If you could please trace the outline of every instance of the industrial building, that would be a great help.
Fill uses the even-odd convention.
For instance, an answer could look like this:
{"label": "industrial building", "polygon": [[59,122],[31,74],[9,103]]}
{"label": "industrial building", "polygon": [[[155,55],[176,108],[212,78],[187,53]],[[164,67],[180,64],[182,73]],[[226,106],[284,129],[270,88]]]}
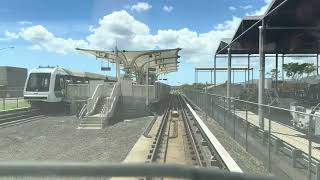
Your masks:
{"label": "industrial building", "polygon": [[15,67],[5,66],[0,66],[0,88],[1,94],[0,92],[0,97],[22,97],[23,95],[23,87],[24,87],[28,72],[26,68]]}

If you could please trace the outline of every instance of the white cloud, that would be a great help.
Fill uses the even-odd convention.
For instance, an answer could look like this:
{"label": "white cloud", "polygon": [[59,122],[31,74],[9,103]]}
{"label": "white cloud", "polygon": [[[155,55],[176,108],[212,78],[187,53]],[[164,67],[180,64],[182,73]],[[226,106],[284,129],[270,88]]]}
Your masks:
{"label": "white cloud", "polygon": [[215,27],[216,30],[225,30],[229,29],[236,30],[234,29],[238,28],[240,21],[241,23],[241,18],[234,16],[233,16],[231,20],[228,20],[223,23],[219,24],[216,26]]}
{"label": "white cloud", "polygon": [[253,8],[253,6],[251,5],[247,5],[245,6],[240,6],[240,8],[245,10]]}
{"label": "white cloud", "polygon": [[42,48],[47,50],[53,52],[64,54],[68,53],[69,52],[74,51],[74,48],[78,46],[82,46],[87,47],[87,42],[83,40],[74,40],[69,38],[67,39],[60,38],[55,36],[44,27],[40,25],[35,25],[37,26],[32,26],[27,28],[20,31],[19,36],[23,39],[31,42],[35,45],[32,49],[38,49]]}
{"label": "white cloud", "polygon": [[138,3],[131,6],[131,10],[134,11],[141,12],[146,11],[152,8],[152,6],[146,2],[138,2]]}
{"label": "white cloud", "polygon": [[32,22],[28,21],[18,21],[17,23],[21,25],[32,25]]}
{"label": "white cloud", "polygon": [[265,0],[265,5],[260,8],[260,9],[252,11],[252,12],[245,14],[248,16],[265,15],[264,14],[269,6],[271,4],[272,0]]}
{"label": "white cloud", "polygon": [[98,48],[105,48],[109,49],[114,47],[116,44],[120,47],[127,49],[131,49],[135,48],[141,49],[148,48],[152,48],[152,38],[150,34],[150,30],[148,26],[134,19],[134,17],[129,14],[125,11],[117,11],[105,16],[99,20],[99,23],[97,27],[92,27],[90,31],[91,33],[86,39],[90,44],[91,47]]}
{"label": "white cloud", "polygon": [[236,7],[233,6],[229,6],[229,10],[234,11],[236,10]]}
{"label": "white cloud", "polygon": [[167,12],[171,12],[173,10],[173,6],[169,6],[165,5],[164,7],[163,5],[163,10]]}
{"label": "white cloud", "polygon": [[198,33],[187,28],[177,29],[159,29],[155,34],[151,34],[149,26],[137,20],[126,11],[122,10],[123,11],[117,11],[107,15],[100,19],[98,25],[89,27],[90,34],[83,39],[76,40],[67,38],[56,37],[53,33],[49,32],[46,28],[40,25],[33,26],[23,29],[18,33],[19,37],[32,43],[32,46],[28,49],[37,50],[44,50],[64,54],[74,52],[76,47],[99,49],[112,49],[116,44],[119,48],[127,50],[137,50],[163,48],[182,48],[181,54],[183,61],[191,63],[199,63],[204,64],[212,61],[212,56],[221,38],[232,36],[240,21],[240,18],[234,17],[230,20],[218,25],[208,32],[204,33]]}
{"label": "white cloud", "polygon": [[36,44],[36,45],[29,46],[28,49],[33,50],[42,50],[42,47]]}
{"label": "white cloud", "polygon": [[19,35],[15,33],[7,31],[6,30],[3,37],[0,37],[0,41],[8,41],[12,40],[20,38],[19,37]]}

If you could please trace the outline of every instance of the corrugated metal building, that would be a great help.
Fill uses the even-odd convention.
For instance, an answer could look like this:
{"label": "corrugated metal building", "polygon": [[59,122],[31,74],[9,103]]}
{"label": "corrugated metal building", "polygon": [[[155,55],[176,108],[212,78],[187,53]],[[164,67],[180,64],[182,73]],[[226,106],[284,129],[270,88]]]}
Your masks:
{"label": "corrugated metal building", "polygon": [[25,68],[14,67],[4,66],[0,66],[0,88],[1,94],[0,92],[0,97],[12,97],[23,96],[23,89],[27,76],[27,69]]}

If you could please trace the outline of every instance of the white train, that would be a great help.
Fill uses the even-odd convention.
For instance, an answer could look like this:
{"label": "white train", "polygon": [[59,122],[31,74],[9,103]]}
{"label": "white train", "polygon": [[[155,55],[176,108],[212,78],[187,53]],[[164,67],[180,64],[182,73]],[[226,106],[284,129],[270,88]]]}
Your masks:
{"label": "white train", "polygon": [[111,79],[103,75],[93,73],[83,72],[76,72],[68,70],[63,68],[57,67],[39,67],[32,70],[27,79],[24,89],[24,99],[28,100],[32,102],[61,102],[63,99],[65,93],[65,89],[67,84],[87,84],[91,80],[97,80],[114,81],[114,79]]}

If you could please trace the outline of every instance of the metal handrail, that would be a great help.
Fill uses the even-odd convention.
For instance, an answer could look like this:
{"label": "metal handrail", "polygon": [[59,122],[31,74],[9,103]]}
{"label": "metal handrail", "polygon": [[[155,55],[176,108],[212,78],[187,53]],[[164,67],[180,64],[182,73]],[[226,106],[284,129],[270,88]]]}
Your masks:
{"label": "metal handrail", "polygon": [[[237,101],[250,104],[255,105],[271,108],[275,109],[280,110],[291,112],[292,112],[308,116],[316,117],[320,118],[320,115],[306,113],[304,112],[292,110],[288,109],[275,106],[264,104],[253,102],[245,100],[240,99],[233,97],[229,97],[221,95],[209,93],[207,93],[209,92],[205,93],[206,94],[222,98],[224,98]],[[204,94],[204,93],[205,92],[197,91],[189,91],[191,92]]]}

